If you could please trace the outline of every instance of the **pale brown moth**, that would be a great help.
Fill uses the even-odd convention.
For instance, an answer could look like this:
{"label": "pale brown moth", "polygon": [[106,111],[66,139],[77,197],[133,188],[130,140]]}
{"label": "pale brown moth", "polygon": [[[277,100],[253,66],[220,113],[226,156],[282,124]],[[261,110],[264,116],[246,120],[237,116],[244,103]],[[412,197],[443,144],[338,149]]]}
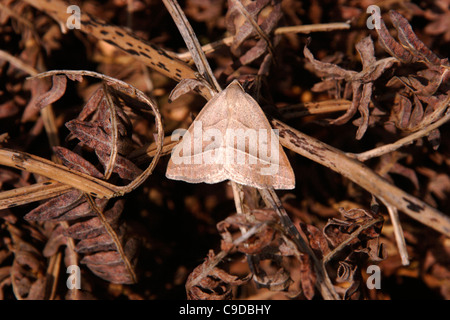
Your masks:
{"label": "pale brown moth", "polygon": [[257,188],[291,189],[295,188],[295,175],[286,155],[278,141],[278,137],[257,102],[248,94],[244,90],[236,79],[225,89],[213,97],[203,108],[184,135],[181,142],[173,149],[166,173],[167,177],[174,180],[180,180],[192,183],[202,183],[214,184],[226,180],[231,180],[240,184]]}

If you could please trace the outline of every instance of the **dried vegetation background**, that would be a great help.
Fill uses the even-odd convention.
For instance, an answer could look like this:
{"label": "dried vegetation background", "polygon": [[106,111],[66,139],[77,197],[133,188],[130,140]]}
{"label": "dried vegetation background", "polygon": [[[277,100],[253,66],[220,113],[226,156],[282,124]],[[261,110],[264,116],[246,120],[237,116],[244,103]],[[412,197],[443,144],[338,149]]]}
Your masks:
{"label": "dried vegetation background", "polygon": [[[212,185],[177,182],[164,177],[170,152],[170,138],[165,140],[164,153],[155,157],[162,124],[166,137],[176,128],[187,128],[206,101],[200,94],[190,92],[170,101],[169,96],[177,82],[135,59],[135,52],[123,52],[113,45],[77,30],[62,33],[60,25],[45,12],[30,5],[41,1],[0,1],[0,149],[24,152],[56,163],[119,187],[144,178],[142,184],[110,199],[100,199],[94,194],[75,189],[27,169],[33,158],[1,153],[0,180],[0,212],[0,299],[329,299],[388,299],[409,298],[450,299],[450,233],[423,224],[395,207],[378,200],[358,184],[329,168],[286,149],[296,176],[296,189],[277,192],[283,206],[310,249],[299,247],[273,208],[263,206],[255,189],[242,188],[243,204],[250,215],[236,214],[235,195],[228,182]],[[390,183],[446,215],[450,212],[450,146],[447,108],[449,104],[450,1],[419,1],[263,1],[241,1],[258,27],[248,21],[236,1],[215,0],[179,2],[202,46],[230,37],[228,42],[213,45],[206,54],[215,76],[223,88],[234,79],[239,79],[268,115],[359,160]],[[149,0],[76,1],[82,12],[128,31],[189,61],[186,46],[163,2]],[[276,31],[281,27],[321,24],[347,22],[350,28],[301,33]],[[382,24],[378,30],[368,30],[366,7],[375,4],[381,8]],[[66,285],[68,265],[81,267],[81,290],[69,290]],[[381,289],[367,289],[367,266],[377,264],[381,271]],[[397,141],[418,132],[420,136],[380,154],[362,153]],[[91,70],[115,79],[84,73],[55,73],[46,77],[27,79],[46,70]],[[421,214],[422,206],[410,201],[408,209]],[[49,162],[43,171],[57,172]],[[146,100],[135,88],[151,98]]]}

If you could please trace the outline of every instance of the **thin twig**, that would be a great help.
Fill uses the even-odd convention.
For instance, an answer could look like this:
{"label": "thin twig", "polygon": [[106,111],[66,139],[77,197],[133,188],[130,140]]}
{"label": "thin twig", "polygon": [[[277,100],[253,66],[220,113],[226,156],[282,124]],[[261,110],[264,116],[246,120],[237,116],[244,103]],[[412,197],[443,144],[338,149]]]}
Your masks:
{"label": "thin twig", "polygon": [[294,26],[280,27],[275,30],[275,34],[296,33],[301,33],[308,34],[314,32],[326,32],[335,30],[350,29],[351,25],[348,23],[344,23],[330,23],[318,24],[304,25]]}
{"label": "thin twig", "polygon": [[[350,24],[346,23],[328,23],[324,24],[317,24],[296,26],[280,27],[275,29],[274,34],[279,35],[290,33],[301,33],[308,34],[314,32],[320,32],[337,30],[344,29],[350,29]],[[219,47],[224,45],[229,46],[233,43],[234,36],[229,36],[217,41],[212,42],[202,46],[202,51],[206,54],[213,52]],[[192,60],[192,54],[188,51],[181,53],[177,54],[177,58],[186,62]]]}
{"label": "thin twig", "polygon": [[232,0],[232,1],[239,11],[247,20],[254,28],[261,38],[263,38],[267,45],[269,52],[272,57],[275,57],[274,53],[274,49],[272,44],[271,41],[268,36],[261,28],[255,20],[243,5],[240,0]]}
{"label": "thin twig", "polygon": [[163,0],[166,7],[171,15],[179,30],[185,42],[188,49],[192,56],[197,68],[199,72],[217,92],[221,91],[221,88],[215,77],[207,60],[206,56],[202,50],[201,46],[194,32],[183,11],[176,0]]}
{"label": "thin twig", "polygon": [[[189,286],[192,287],[196,286],[203,279],[204,275],[208,274],[227,256],[229,252],[221,250],[218,254],[214,256],[214,259],[210,260],[207,267],[203,269],[203,273],[193,279],[189,282]],[[254,235],[257,234],[267,227],[267,222],[264,222],[257,224],[252,227],[244,234],[243,234],[232,242],[234,247],[238,246],[242,243],[247,240]]]}
{"label": "thin twig", "polygon": [[360,233],[378,223],[382,222],[383,218],[381,216],[377,218],[370,220],[364,224],[359,226],[356,230],[352,232],[348,238],[343,241],[336,247],[331,251],[323,257],[322,262],[324,265],[328,263],[332,258],[344,248],[346,247],[355,239],[360,235]]}
{"label": "thin twig", "polygon": [[54,300],[57,288],[58,283],[58,279],[60,272],[60,267],[61,263],[62,253],[58,251],[53,255],[50,257],[46,273],[51,282],[50,294],[49,295],[48,300]]}
{"label": "thin twig", "polygon": [[0,149],[0,164],[37,174],[57,181],[61,183],[66,184],[72,187],[101,198],[110,198],[120,194],[120,188],[102,180],[94,178],[89,175],[70,169],[62,165],[57,164],[49,160],[20,151],[4,149]]}
{"label": "thin twig", "polygon": [[371,169],[355,159],[348,157],[345,153],[299,131],[275,119],[270,119],[274,128],[279,130],[280,143],[287,148],[299,154],[325,166],[349,179],[363,188],[379,199],[405,213],[414,219],[450,237],[450,218],[446,215],[417,198],[400,189],[378,175]]}
{"label": "thin twig", "polygon": [[27,73],[32,76],[38,75],[38,71],[34,68],[25,63],[21,60],[18,58],[13,56],[7,52],[2,50],[0,50],[0,60],[5,60],[12,64],[15,67]]}
{"label": "thin twig", "polygon": [[[392,152],[404,146],[412,143],[416,140],[428,135],[432,131],[438,128],[450,120],[450,113],[448,110],[442,118],[420,130],[401,139],[393,143],[384,145],[380,147],[375,148],[365,152],[357,154],[347,153],[346,155],[350,157],[354,158],[360,161],[365,161],[372,158],[380,156],[384,154]],[[444,102],[444,110],[449,105],[450,101],[450,95]]]}
{"label": "thin twig", "polygon": [[403,265],[405,266],[409,265],[409,258],[407,250],[406,244],[402,227],[400,222],[397,208],[396,208],[391,205],[386,205],[392,224],[393,225],[394,233],[397,245],[401,259]]}
{"label": "thin twig", "polygon": [[53,180],[47,180],[47,181],[39,183],[34,184],[29,186],[21,187],[5,191],[0,192],[0,210],[13,207],[22,205],[51,198],[65,193],[71,190],[73,188],[69,185],[64,184]]}
{"label": "thin twig", "polygon": [[273,188],[269,189],[258,189],[262,196],[269,206],[274,208],[280,218],[281,223],[301,253],[307,253],[313,262],[317,278],[316,285],[321,293],[323,298],[327,300],[341,300],[333,285],[324,266],[324,264],[319,261],[314,253],[295,227],[281,203]]}
{"label": "thin twig", "polygon": [[[230,36],[220,40],[209,43],[201,47],[202,51],[206,54],[208,54],[215,51],[218,47],[220,47],[224,45],[228,46],[232,44],[234,37],[235,36]],[[177,58],[183,61],[187,62],[192,60],[192,55],[189,50],[185,52],[177,54]]]}
{"label": "thin twig", "polygon": [[351,106],[352,102],[348,100],[342,99],[334,99],[330,100],[315,102],[309,102],[297,104],[290,105],[279,108],[278,111],[282,114],[284,119],[290,119],[310,115],[314,115],[330,113],[345,111]]}

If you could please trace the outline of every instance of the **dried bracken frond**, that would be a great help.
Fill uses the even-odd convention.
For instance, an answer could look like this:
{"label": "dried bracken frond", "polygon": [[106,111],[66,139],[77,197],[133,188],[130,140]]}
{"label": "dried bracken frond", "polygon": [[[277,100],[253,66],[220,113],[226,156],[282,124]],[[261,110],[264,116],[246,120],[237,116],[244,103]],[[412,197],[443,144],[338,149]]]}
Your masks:
{"label": "dried bracken frond", "polygon": [[330,123],[339,125],[345,123],[351,119],[358,110],[362,117],[356,136],[358,140],[362,138],[368,127],[369,123],[369,106],[374,88],[374,82],[388,69],[395,63],[395,59],[391,58],[387,58],[376,61],[374,54],[373,40],[369,36],[360,41],[356,46],[361,58],[363,66],[363,70],[359,73],[351,70],[346,70],[336,65],[319,61],[315,59],[307,47],[304,48],[304,53],[309,63],[311,63],[315,71],[318,71],[326,80],[343,80],[350,85],[353,93],[352,104],[345,114]]}
{"label": "dried bracken frond", "polygon": [[195,300],[219,300],[230,299],[232,296],[231,291],[232,285],[239,285],[248,281],[248,277],[241,279],[228,273],[223,270],[216,267],[210,267],[211,261],[215,258],[214,253],[210,251],[204,263],[194,269],[193,271],[189,276],[186,283],[186,287],[188,299]]}
{"label": "dried bracken frond", "polygon": [[[54,238],[69,237],[79,240],[75,248],[76,252],[84,255],[80,262],[86,264],[91,271],[105,280],[116,283],[135,283],[137,279],[134,269],[137,254],[138,240],[129,235],[126,225],[118,222],[124,207],[124,198],[111,204],[106,200],[89,201],[89,196],[78,190],[74,190],[48,201],[31,211],[25,216],[25,220],[44,221],[67,221],[72,224],[61,232],[54,232],[49,241]],[[105,92],[99,88],[89,100],[80,116],[83,120],[74,119],[65,124],[71,133],[71,139],[76,139],[80,141],[77,146],[78,152],[82,153],[82,148],[88,148],[94,151],[104,169],[102,174],[94,165],[84,159],[81,155],[62,147],[55,147],[55,151],[65,165],[74,170],[100,178],[104,178],[109,165],[109,159],[113,148],[111,143],[116,143],[117,155],[112,171],[122,179],[132,181],[141,174],[142,170],[124,156],[131,150],[131,140],[127,135],[132,132],[131,122],[125,113],[119,112],[121,116],[114,119],[108,111],[112,108],[119,109],[116,105],[105,107],[108,103]],[[44,94],[45,103],[52,103],[61,97],[65,90],[65,82],[61,82],[65,76],[54,76],[54,84],[51,90]],[[116,129],[117,141],[111,142],[111,136]],[[111,122],[116,122],[114,127]]]}
{"label": "dried bracken frond", "polygon": [[[298,247],[283,230],[278,217],[273,210],[254,210],[251,215],[235,214],[218,223],[217,227],[222,236],[221,253],[216,255],[210,251],[207,260],[192,273],[186,287],[189,293],[193,287],[201,288],[203,295],[188,293],[190,299],[204,299],[209,296],[204,292],[214,292],[217,288],[218,281],[217,276],[211,283],[212,270],[216,270],[216,265],[224,260],[225,255],[245,254],[252,281],[260,288],[266,288],[272,291],[283,291],[293,296],[301,294],[307,299],[312,299],[316,295],[317,277],[317,271],[310,255],[300,252],[304,249]],[[342,299],[356,299],[362,297],[360,288],[361,282],[361,272],[368,263],[378,263],[386,258],[385,250],[379,239],[383,221],[382,217],[370,211],[362,209],[352,209],[347,211],[341,210],[343,220],[335,218],[329,221],[322,231],[312,225],[301,223],[300,227],[308,242],[314,256],[327,266],[330,274],[336,274],[336,291],[340,291],[339,287],[343,282],[348,283],[348,288],[342,294]],[[232,299],[231,288],[227,287],[227,293],[221,294],[220,298]],[[247,282],[235,283],[223,281],[229,285],[240,286]],[[293,272],[297,267],[299,273],[292,279]],[[203,278],[210,279],[200,286]],[[204,274],[198,275],[200,268]],[[218,298],[215,294],[209,298]],[[335,268],[334,273],[329,270]],[[212,282],[216,289],[212,289]],[[227,272],[227,277],[232,277]]]}

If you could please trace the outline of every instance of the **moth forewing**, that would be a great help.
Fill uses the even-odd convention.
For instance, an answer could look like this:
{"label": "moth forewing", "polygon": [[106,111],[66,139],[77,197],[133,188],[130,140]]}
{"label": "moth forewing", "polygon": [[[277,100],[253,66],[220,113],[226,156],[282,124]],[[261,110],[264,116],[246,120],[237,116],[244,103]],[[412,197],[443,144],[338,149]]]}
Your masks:
{"label": "moth forewing", "polygon": [[[295,176],[288,160],[278,140],[278,136],[272,128],[257,102],[245,92],[237,81],[233,81],[227,88],[215,96],[207,103],[184,135],[182,140],[173,150],[166,174],[168,178],[185,181],[191,183],[216,183],[226,180],[231,180],[241,184],[258,188],[293,189],[295,185]],[[174,159],[181,156],[181,159]]]}
{"label": "moth forewing", "polygon": [[260,129],[259,138],[259,145],[258,152],[259,150],[258,156],[260,160],[263,164],[260,169],[260,173],[263,175],[276,175],[280,168],[280,151],[283,152],[281,148],[278,140],[278,136],[275,134],[274,130],[270,130]]}
{"label": "moth forewing", "polygon": [[256,164],[258,159],[258,146],[257,139],[258,141],[257,131],[253,129],[250,129],[240,125],[240,123],[232,123],[237,121],[232,119],[229,127],[227,128],[225,137],[226,149],[226,163],[249,164]]}
{"label": "moth forewing", "polygon": [[216,128],[211,128],[204,132],[203,138],[206,143],[204,150],[203,160],[205,164],[224,164],[225,150],[223,146],[222,131]]}
{"label": "moth forewing", "polygon": [[[170,161],[177,165],[182,164],[186,164],[187,161],[190,161],[190,157],[187,158],[183,156],[186,154],[191,154],[191,144],[189,143],[183,143],[185,144],[178,143],[172,150],[171,154],[171,158]],[[177,129],[172,133],[171,140],[173,141],[177,141],[181,139],[191,140],[191,135],[188,130],[182,129]]]}

